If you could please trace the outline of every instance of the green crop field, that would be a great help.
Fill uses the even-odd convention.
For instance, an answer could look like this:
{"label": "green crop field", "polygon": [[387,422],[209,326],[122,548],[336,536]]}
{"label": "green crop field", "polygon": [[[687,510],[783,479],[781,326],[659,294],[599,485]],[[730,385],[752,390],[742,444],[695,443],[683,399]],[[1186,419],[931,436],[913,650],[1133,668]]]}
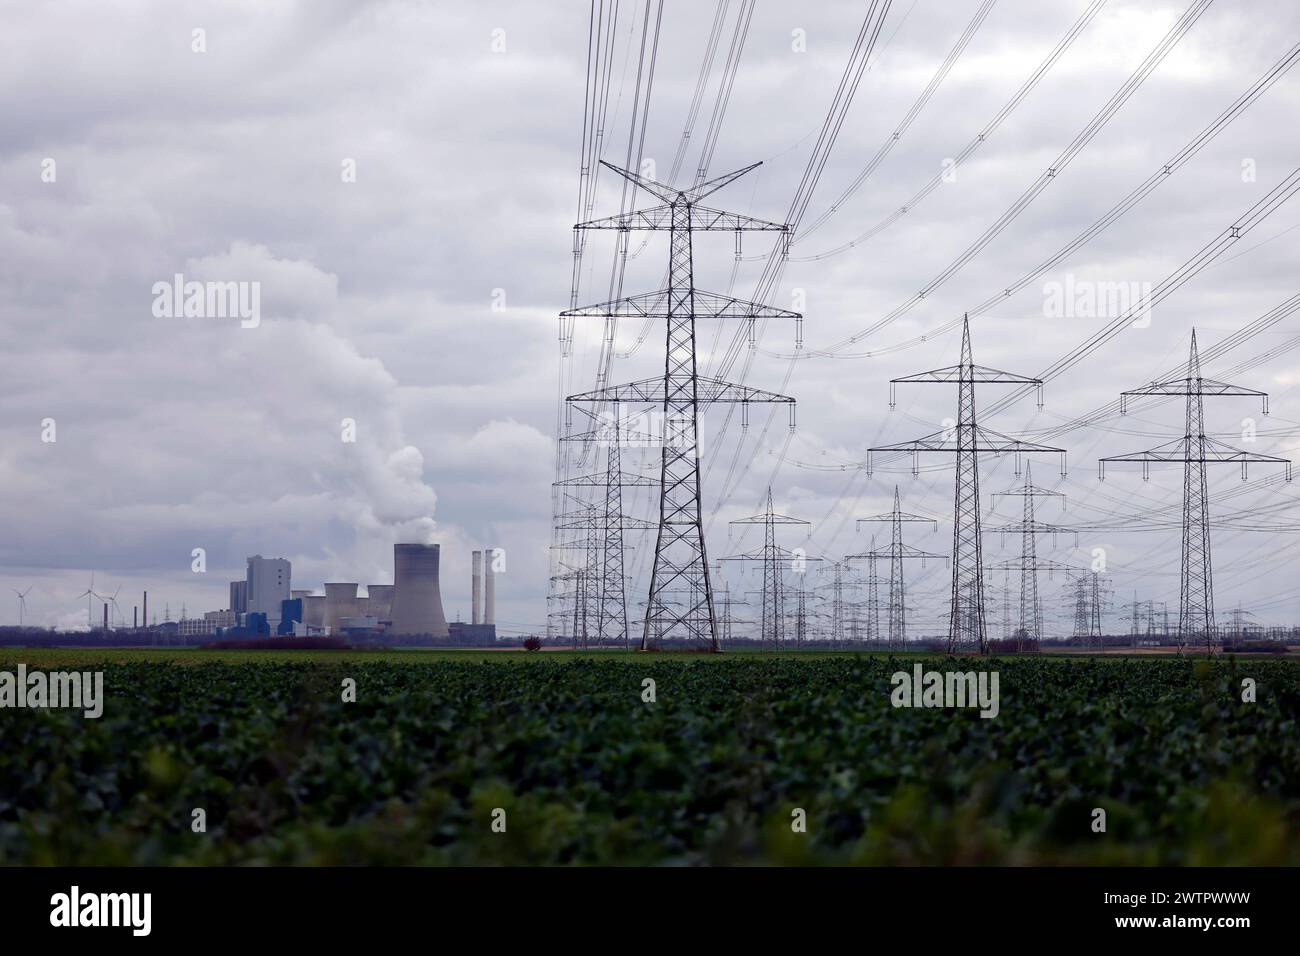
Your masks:
{"label": "green crop field", "polygon": [[[4,649],[0,667],[103,670],[107,702],[97,721],[70,710],[0,709],[0,864],[126,864],[863,863],[1297,864],[1300,857],[1300,664],[1266,659],[1019,658],[987,660],[847,655],[658,655],[416,651],[274,654],[172,650],[108,651]],[[889,675],[923,660],[927,668],[1000,672],[1000,714],[983,720],[975,710],[894,708]],[[1242,702],[1242,679],[1257,681],[1257,702]],[[206,811],[206,833],[190,829],[195,808]],[[1094,808],[1106,810],[1106,832],[1093,831]],[[347,678],[356,681],[356,702],[341,700]],[[655,681],[655,702],[642,701],[645,678]],[[795,810],[806,815],[806,833],[791,829]],[[504,810],[505,833],[491,827],[497,809]]]}

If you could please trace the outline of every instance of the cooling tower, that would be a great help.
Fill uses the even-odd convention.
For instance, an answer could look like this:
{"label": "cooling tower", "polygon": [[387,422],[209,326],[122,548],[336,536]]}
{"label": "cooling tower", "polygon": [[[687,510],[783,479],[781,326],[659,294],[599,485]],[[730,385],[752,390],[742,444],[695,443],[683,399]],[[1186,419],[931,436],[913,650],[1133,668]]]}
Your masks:
{"label": "cooling tower", "polygon": [[482,623],[490,625],[495,623],[495,573],[493,568],[497,548],[485,550],[484,557],[484,610]]}
{"label": "cooling tower", "polygon": [[448,637],[449,632],[441,600],[439,580],[440,545],[394,544],[394,571],[395,583],[391,608],[392,634],[427,634],[437,637]]}
{"label": "cooling tower", "polygon": [[356,599],[356,615],[359,617],[364,617],[371,614],[370,607],[370,600],[368,596],[358,596]]}
{"label": "cooling tower", "polygon": [[391,620],[391,609],[394,587],[390,585],[372,585],[368,585],[368,592],[370,613],[380,621],[386,621]]}
{"label": "cooling tower", "polygon": [[324,626],[326,600],[325,596],[310,594],[303,596],[303,623],[308,626],[320,628]]}
{"label": "cooling tower", "polygon": [[311,595],[312,591],[309,589],[291,589],[290,594],[290,598],[293,599],[305,598]]}
{"label": "cooling tower", "polygon": [[482,601],[483,552],[477,550],[472,552],[472,604],[471,623],[475,625],[482,623],[481,611]]}
{"label": "cooling tower", "polygon": [[325,583],[325,603],[324,626],[329,628],[331,636],[341,632],[341,619],[357,616],[357,595],[358,583]]}

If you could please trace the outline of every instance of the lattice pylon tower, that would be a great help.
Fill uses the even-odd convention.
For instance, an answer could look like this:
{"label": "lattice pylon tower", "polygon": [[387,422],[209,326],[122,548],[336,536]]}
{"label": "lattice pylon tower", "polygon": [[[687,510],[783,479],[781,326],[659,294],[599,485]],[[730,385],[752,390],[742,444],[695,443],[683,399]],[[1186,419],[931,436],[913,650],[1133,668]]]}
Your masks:
{"label": "lattice pylon tower", "polygon": [[1083,646],[1088,646],[1090,642],[1090,617],[1088,595],[1088,579],[1086,575],[1080,574],[1075,580],[1075,607],[1073,636],[1082,639]]}
{"label": "lattice pylon tower", "polygon": [[[608,514],[604,503],[583,503],[576,511],[556,516],[555,529],[559,532],[581,532],[585,557],[582,565],[556,577],[557,581],[574,581],[573,629],[575,647],[585,648],[592,643],[603,645],[626,644],[626,628],[621,635],[615,630],[603,628],[602,603],[598,581],[600,575],[597,562],[612,529],[619,530],[617,540],[622,548],[622,532],[626,530],[651,530],[654,524],[620,514]],[[605,476],[596,475],[567,479],[559,484],[567,486],[581,486],[583,482],[603,481]],[[573,546],[562,541],[556,547],[568,550]],[[635,480],[633,475],[620,480]]]}
{"label": "lattice pylon tower", "polygon": [[1182,540],[1180,575],[1180,605],[1178,639],[1180,648],[1198,639],[1203,640],[1208,653],[1214,651],[1216,644],[1206,465],[1213,463],[1239,463],[1244,482],[1249,462],[1284,463],[1288,482],[1291,478],[1290,459],[1247,452],[1207,436],[1204,429],[1204,397],[1244,396],[1261,398],[1263,414],[1268,415],[1267,393],[1202,377],[1195,330],[1192,331],[1186,375],[1121,393],[1121,414],[1126,411],[1127,399],[1132,396],[1182,396],[1186,398],[1184,436],[1151,450],[1099,459],[1099,478],[1104,478],[1104,465],[1108,462],[1142,462],[1143,480],[1148,480],[1150,462],[1178,462],[1184,465]]}
{"label": "lattice pylon tower", "polygon": [[1099,572],[1092,571],[1090,585],[1091,589],[1089,635],[1099,649],[1104,649],[1104,636],[1102,626],[1102,618],[1104,601],[1103,596],[1102,579]]}
{"label": "lattice pylon tower", "polygon": [[[867,618],[868,640],[873,646],[880,644],[881,635],[879,605],[879,579],[877,559],[871,556],[868,560],[867,601]],[[875,536],[873,535],[871,541],[871,552],[876,551]]]}
{"label": "lattice pylon tower", "polygon": [[[848,641],[850,622],[848,611],[850,603],[845,596],[846,588],[851,587],[851,583],[846,580],[845,573],[848,568],[846,561],[834,561],[829,565],[830,579],[827,583],[818,586],[818,590],[829,594],[830,614],[823,612],[820,616],[829,618],[829,641],[836,647]],[[823,597],[823,608],[827,598]]]}
{"label": "lattice pylon tower", "polygon": [[797,647],[802,648],[807,638],[807,589],[801,586],[796,590],[795,642]]}
{"label": "lattice pylon tower", "polygon": [[781,525],[809,525],[808,521],[776,513],[773,508],[772,491],[768,487],[765,510],[759,514],[731,521],[732,525],[763,525],[764,541],[761,551],[724,557],[722,561],[761,562],[763,578],[762,591],[762,611],[760,629],[760,648],[767,650],[781,650],[784,638],[784,585],[783,568],[787,563],[798,566],[801,574],[804,562],[821,560],[779,547],[776,541],[776,526]]}
{"label": "lattice pylon tower", "polygon": [[[577,434],[570,428],[563,440],[588,444],[604,444],[606,448],[606,467],[602,472],[565,478],[554,485],[560,491],[557,501],[574,501],[584,508],[577,516],[584,531],[585,571],[577,580],[578,599],[583,604],[578,618],[587,622],[590,637],[601,646],[630,645],[627,612],[624,531],[652,527],[643,522],[637,522],[622,513],[622,487],[656,487],[657,479],[622,471],[620,453],[624,440],[630,438],[644,443],[650,435],[625,428],[616,413],[607,418],[597,417],[597,428]],[[592,493],[597,500],[584,502],[581,493]],[[556,531],[563,530],[561,516],[557,516]],[[601,520],[593,520],[597,512]]]}
{"label": "lattice pylon tower", "polygon": [[1034,502],[1036,498],[1060,497],[1064,506],[1065,494],[1033,485],[1031,468],[1027,462],[1022,485],[992,495],[994,500],[1000,497],[1018,497],[1022,499],[1022,517],[1020,522],[994,529],[1005,535],[1009,533],[1020,535],[1021,553],[1019,558],[997,563],[994,568],[1006,571],[1019,570],[1020,580],[1017,650],[1036,652],[1043,637],[1043,613],[1038,588],[1038,571],[1046,570],[1051,574],[1058,570],[1068,572],[1075,570],[1071,565],[1038,558],[1036,541],[1039,535],[1073,533],[1073,529],[1036,520]]}
{"label": "lattice pylon tower", "polygon": [[952,572],[948,649],[949,653],[987,653],[978,467],[979,453],[1015,454],[1018,463],[1021,454],[1044,452],[1064,453],[1064,449],[1015,439],[980,426],[976,416],[975,385],[990,383],[1033,386],[1038,390],[1040,408],[1042,380],[973,364],[968,318],[963,319],[960,361],[957,365],[891,380],[890,407],[894,406],[894,386],[900,383],[931,383],[956,384],[958,393],[958,414],[952,428],[909,442],[869,448],[867,462],[870,475],[873,452],[911,452],[915,474],[918,454],[938,452],[955,455]]}
{"label": "lattice pylon tower", "polygon": [[621,463],[620,430],[616,419],[613,439],[607,447],[603,514],[605,529],[601,542],[602,551],[599,571],[597,635],[603,645],[607,640],[623,644],[625,648],[630,648],[626,598],[626,574],[622,521],[618,520],[623,515],[622,492],[623,477]]}
{"label": "lattice pylon tower", "polygon": [[[662,376],[625,385],[602,387],[569,399],[593,404],[622,403],[659,406],[662,412],[658,529],[640,648],[646,651],[666,641],[680,640],[711,651],[720,649],[702,518],[699,455],[699,408],[714,403],[786,403],[793,409],[792,398],[700,376],[697,367],[696,318],[717,319],[800,318],[796,313],[695,289],[692,234],[701,231],[735,232],[756,231],[777,233],[788,244],[789,226],[701,206],[698,201],[759,165],[755,164],[687,189],[676,189],[603,162],[609,168],[662,201],[663,205],[578,224],[574,230],[657,230],[669,232],[668,288],[659,291],[569,310],[563,317],[606,316],[666,319],[665,368]],[[664,599],[669,592],[681,596],[680,602]]]}
{"label": "lattice pylon tower", "polygon": [[[888,553],[890,580],[887,611],[888,627],[888,645],[890,649],[902,649],[906,642],[906,593],[903,564],[904,560],[916,558],[923,561],[945,557],[910,547],[903,542],[903,523],[930,523],[933,530],[937,530],[937,520],[933,517],[901,512],[899,488],[895,485],[892,511],[856,520],[858,525],[867,522],[889,522],[891,529],[891,543]],[[873,545],[873,550],[862,555],[848,556],[846,560],[866,558],[873,566],[879,555]]]}
{"label": "lattice pylon tower", "polygon": [[1003,636],[1005,640],[1010,640],[1013,636],[1010,612],[1011,607],[1010,594],[1010,571],[1004,571],[1002,608],[1003,618]]}

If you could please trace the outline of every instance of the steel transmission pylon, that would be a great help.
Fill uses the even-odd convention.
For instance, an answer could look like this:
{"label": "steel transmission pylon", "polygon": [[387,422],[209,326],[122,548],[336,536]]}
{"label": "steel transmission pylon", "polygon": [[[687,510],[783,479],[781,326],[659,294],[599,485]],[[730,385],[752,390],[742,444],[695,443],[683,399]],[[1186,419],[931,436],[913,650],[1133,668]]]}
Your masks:
{"label": "steel transmission pylon", "polygon": [[837,648],[845,638],[844,587],[844,563],[836,561],[833,566],[832,582],[829,586],[831,593],[831,644]]}
{"label": "steel transmission pylon", "polygon": [[732,647],[733,637],[733,623],[750,623],[742,619],[735,619],[732,609],[738,606],[747,606],[747,602],[732,599],[729,586],[725,584],[720,588],[721,596],[715,600],[715,606],[720,608],[719,623],[720,643],[725,647]]}
{"label": "steel transmission pylon", "polygon": [[[867,620],[868,640],[873,646],[877,646],[880,642],[881,635],[879,605],[879,578],[877,561],[875,557],[869,557],[868,562],[868,574],[867,587],[868,591],[867,606]],[[871,539],[871,553],[877,549],[874,534]]]}
{"label": "steel transmission pylon", "polygon": [[1104,650],[1104,635],[1102,623],[1103,614],[1106,602],[1104,596],[1109,590],[1109,581],[1103,590],[1103,580],[1099,572],[1093,571],[1091,575],[1090,622],[1090,635],[1098,647]]}
{"label": "steel transmission pylon", "polygon": [[1091,618],[1089,609],[1088,588],[1088,576],[1081,574],[1075,580],[1075,604],[1073,636],[1079,639],[1084,647],[1091,645]]}
{"label": "steel transmission pylon", "polygon": [[[603,504],[584,504],[576,511],[556,516],[555,528],[557,532],[581,532],[583,543],[575,546],[586,551],[584,564],[554,578],[558,581],[571,581],[575,583],[573,612],[575,647],[586,648],[591,642],[604,646],[621,643],[625,645],[627,640],[625,618],[621,633],[617,628],[619,611],[617,604],[611,601],[611,616],[608,620],[603,613],[604,601],[600,583],[601,574],[597,563],[602,552],[608,550],[607,543],[615,531],[620,551],[618,565],[622,564],[622,532],[626,530],[648,530],[654,527],[651,523],[620,514],[610,514]],[[599,480],[604,476],[585,476],[566,480],[562,484]],[[566,550],[575,548],[574,544],[561,540],[557,547]]]}
{"label": "steel transmission pylon", "polygon": [[807,594],[806,588],[801,586],[796,591],[795,638],[796,647],[802,649],[807,637],[807,606],[806,602]]}
{"label": "steel transmission pylon", "polygon": [[622,487],[652,487],[658,484],[654,478],[622,472],[620,450],[623,432],[616,418],[610,427],[607,442],[606,468],[603,473],[576,476],[555,483],[570,496],[575,491],[586,489],[600,495],[600,501],[591,503],[590,507],[599,509],[602,521],[588,523],[586,545],[590,585],[583,588],[583,598],[591,606],[586,615],[592,619],[597,642],[602,645],[630,644],[627,612],[624,531],[636,527],[636,523],[622,513]]}
{"label": "steel transmission pylon", "polygon": [[772,493],[770,487],[767,492],[765,511],[759,514],[731,521],[731,525],[764,525],[764,543],[760,551],[726,557],[722,561],[761,561],[763,576],[761,595],[762,611],[760,630],[760,649],[781,650],[784,638],[784,588],[783,567],[788,562],[797,573],[804,574],[804,564],[809,561],[819,561],[821,558],[810,558],[803,552],[784,549],[776,543],[775,530],[777,525],[810,525],[808,521],[775,513],[773,509]]}
{"label": "steel transmission pylon", "polygon": [[[655,437],[624,426],[617,414],[607,417],[596,415],[593,429],[576,433],[572,426],[572,405],[568,405],[562,441],[580,443],[585,447],[604,443],[607,449],[606,466],[603,472],[574,476],[553,483],[553,502],[556,508],[579,507],[579,515],[556,513],[553,525],[553,549],[560,551],[584,549],[584,574],[560,574],[552,579],[553,583],[573,582],[574,620],[585,620],[599,645],[628,645],[624,531],[652,527],[622,514],[622,487],[654,487],[657,479],[622,472],[620,451],[625,440],[644,445]],[[561,530],[585,530],[581,545],[562,540]],[[584,495],[592,496],[597,500],[585,500]],[[598,512],[602,520],[594,520]]]}
{"label": "steel transmission pylon", "polygon": [[1193,328],[1186,375],[1121,393],[1121,415],[1125,412],[1129,396],[1185,396],[1185,436],[1151,450],[1099,459],[1099,479],[1104,479],[1105,462],[1142,462],[1143,480],[1149,480],[1150,462],[1178,462],[1184,465],[1182,541],[1178,638],[1180,648],[1200,637],[1210,653],[1215,649],[1215,627],[1206,465],[1212,463],[1240,463],[1243,482],[1247,479],[1248,462],[1265,462],[1286,464],[1286,480],[1291,480],[1290,459],[1247,452],[1205,435],[1203,401],[1205,396],[1248,396],[1261,398],[1263,414],[1268,415],[1267,393],[1202,377],[1195,332]]}
{"label": "steel transmission pylon", "polygon": [[987,646],[980,519],[978,461],[979,453],[1016,454],[1018,476],[1020,454],[1056,451],[1064,456],[1064,449],[1014,439],[978,425],[975,402],[975,385],[992,383],[1036,386],[1041,407],[1042,380],[973,364],[968,319],[963,319],[960,364],[891,380],[890,407],[894,406],[894,386],[899,383],[930,383],[957,384],[958,394],[958,417],[951,427],[912,442],[868,448],[867,469],[871,474],[872,452],[912,452],[914,475],[917,471],[916,460],[920,453],[955,453],[954,533],[952,555],[952,583],[948,651],[986,653]]}
{"label": "steel transmission pylon", "polygon": [[[782,403],[790,405],[793,429],[793,398],[698,375],[696,347],[696,319],[800,318],[799,314],[694,288],[692,233],[699,231],[727,231],[739,235],[746,231],[779,232],[783,244],[788,243],[789,226],[701,206],[699,201],[760,164],[756,164],[681,191],[603,162],[610,169],[659,199],[664,205],[577,224],[574,243],[582,230],[668,230],[670,243],[667,289],[567,311],[564,318],[583,316],[657,318],[667,320],[664,375],[625,385],[604,387],[568,398],[575,403],[655,405],[662,409],[660,503],[657,534],[641,647],[645,651],[667,640],[680,640],[717,652],[719,646],[700,502],[699,407],[713,403]],[[665,599],[669,592],[680,596],[680,602]]]}
{"label": "steel transmission pylon", "polygon": [[1043,615],[1038,589],[1038,571],[1047,570],[1050,575],[1059,570],[1067,572],[1075,570],[1071,565],[1038,558],[1036,540],[1039,535],[1074,533],[1072,528],[1036,521],[1034,499],[1041,497],[1060,497],[1064,509],[1065,494],[1036,486],[1032,482],[1031,468],[1027,462],[1022,485],[993,495],[993,501],[1000,497],[1020,497],[1022,501],[1022,517],[1021,522],[993,529],[1005,535],[1009,533],[1019,534],[1021,539],[1021,553],[1019,558],[997,563],[993,568],[1006,571],[1018,570],[1020,574],[1019,626],[1016,632],[1017,650],[1023,652],[1037,652],[1043,636]]}
{"label": "steel transmission pylon", "polygon": [[891,526],[891,544],[888,552],[883,554],[874,548],[863,554],[846,556],[846,560],[868,559],[873,569],[876,559],[887,555],[890,569],[890,581],[887,612],[888,624],[887,636],[889,649],[903,649],[906,641],[906,597],[903,564],[904,559],[920,559],[923,563],[929,559],[938,559],[946,556],[923,551],[904,544],[902,537],[902,523],[922,522],[932,524],[932,530],[937,530],[937,518],[901,512],[899,490],[895,485],[893,509],[889,512],[856,520],[858,525],[864,522],[889,522]]}

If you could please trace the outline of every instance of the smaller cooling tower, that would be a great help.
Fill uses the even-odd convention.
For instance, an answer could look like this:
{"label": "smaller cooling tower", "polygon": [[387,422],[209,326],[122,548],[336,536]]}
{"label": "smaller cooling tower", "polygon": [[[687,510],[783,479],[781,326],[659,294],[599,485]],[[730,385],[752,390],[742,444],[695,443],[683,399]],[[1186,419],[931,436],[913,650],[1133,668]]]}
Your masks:
{"label": "smaller cooling tower", "polygon": [[439,578],[440,545],[394,544],[394,574],[395,582],[391,609],[392,633],[408,635],[428,634],[438,638],[450,636],[441,600]]}
{"label": "smaller cooling tower", "polygon": [[326,596],[310,594],[303,596],[303,623],[308,626],[315,627],[324,627]]}
{"label": "smaller cooling tower", "polygon": [[357,616],[357,597],[358,583],[325,583],[325,605],[324,626],[329,628],[331,636],[341,633],[341,619]]}
{"label": "smaller cooling tower", "polygon": [[372,585],[368,585],[368,593],[370,614],[380,621],[386,621],[391,620],[391,609],[394,587],[393,585]]}

